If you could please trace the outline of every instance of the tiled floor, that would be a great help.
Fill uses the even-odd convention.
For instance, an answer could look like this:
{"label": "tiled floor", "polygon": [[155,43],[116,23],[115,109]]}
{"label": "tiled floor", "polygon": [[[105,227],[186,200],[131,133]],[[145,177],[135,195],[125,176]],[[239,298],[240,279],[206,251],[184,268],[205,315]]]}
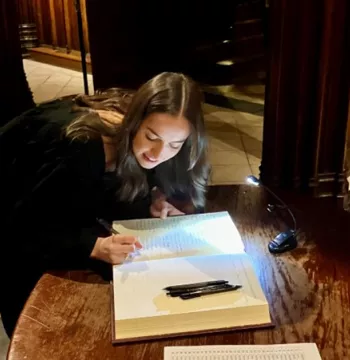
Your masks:
{"label": "tiled floor", "polygon": [[[258,167],[260,163],[261,155],[263,116],[249,113],[249,109],[256,109],[257,105],[262,103],[264,88],[260,85],[245,86],[241,85],[220,88],[221,93],[240,101],[239,106],[244,101],[245,112],[228,109],[206,104],[205,111],[210,146],[209,155],[212,165],[211,185],[232,184],[242,183],[247,175],[252,173],[258,176]],[[25,72],[36,103],[49,100],[56,97],[83,92],[83,81],[81,72],[65,69],[25,59],[24,64]],[[93,93],[92,75],[88,75],[90,93]]]}
{"label": "tiled floor", "polygon": [[207,129],[209,137],[209,157],[212,166],[211,185],[244,183],[246,176],[250,174],[259,175],[258,168],[261,160],[262,138],[262,116],[254,115],[221,108],[206,104],[205,107],[205,116]]}
{"label": "tiled floor", "polygon": [[[28,82],[33,93],[35,103],[47,101],[56,97],[84,92],[83,79],[82,73],[79,72],[46,64],[26,59],[23,62]],[[93,84],[92,75],[88,75],[88,84],[90,93],[93,93]]]}

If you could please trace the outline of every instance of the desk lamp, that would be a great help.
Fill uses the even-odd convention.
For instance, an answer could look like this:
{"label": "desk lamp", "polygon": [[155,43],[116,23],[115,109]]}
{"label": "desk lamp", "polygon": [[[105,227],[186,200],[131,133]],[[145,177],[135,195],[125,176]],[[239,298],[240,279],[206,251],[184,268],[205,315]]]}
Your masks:
{"label": "desk lamp", "polygon": [[297,247],[297,243],[296,234],[297,231],[296,220],[292,212],[285,202],[280,198],[271,190],[267,187],[258,179],[255,176],[251,175],[246,178],[247,183],[254,186],[260,186],[267,190],[273,197],[279,201],[279,205],[268,204],[267,209],[271,214],[276,208],[280,209],[287,210],[291,217],[293,221],[294,227],[293,229],[288,228],[287,230],[280,233],[272,240],[269,242],[268,247],[269,251],[274,254],[283,253],[292,250]]}

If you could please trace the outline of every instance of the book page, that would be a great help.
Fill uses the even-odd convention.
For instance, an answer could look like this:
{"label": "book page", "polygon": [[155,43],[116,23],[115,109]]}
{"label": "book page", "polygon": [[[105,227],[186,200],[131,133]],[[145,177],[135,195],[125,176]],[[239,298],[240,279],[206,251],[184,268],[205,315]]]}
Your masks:
{"label": "book page", "polygon": [[113,228],[121,234],[126,234],[138,236],[143,246],[142,250],[133,254],[132,261],[144,261],[163,258],[223,253],[244,253],[244,246],[239,233],[229,214],[225,212],[212,213],[171,217],[164,219],[148,219],[119,221],[113,223]]}
{"label": "book page", "polygon": [[319,352],[315,344],[311,343],[302,343],[298,344],[272,345],[243,345],[221,346],[198,346],[176,347],[165,347],[164,352],[164,360],[247,360],[321,360]]}
{"label": "book page", "polygon": [[[157,317],[165,315],[172,315],[217,309],[238,308],[243,309],[268,304],[255,274],[249,256],[245,254],[222,254],[218,255],[196,256],[157,260],[146,262],[132,262],[113,266],[114,311],[115,320],[138,319],[148,317]],[[186,301],[176,297],[169,297],[163,289],[168,286],[209,281],[226,280],[233,285],[242,285],[241,289],[235,291],[206,296]]]}

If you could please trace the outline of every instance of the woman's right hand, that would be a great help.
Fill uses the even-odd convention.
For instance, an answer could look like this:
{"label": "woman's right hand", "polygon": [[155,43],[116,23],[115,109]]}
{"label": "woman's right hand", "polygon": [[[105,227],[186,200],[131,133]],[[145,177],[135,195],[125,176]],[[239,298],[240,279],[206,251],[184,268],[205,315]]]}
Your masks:
{"label": "woman's right hand", "polygon": [[123,235],[119,234],[117,235],[113,235],[104,238],[98,237],[90,256],[97,259],[104,261],[113,265],[119,264],[123,262],[129,254],[133,252],[137,249],[141,249],[142,246],[137,237],[128,235]]}

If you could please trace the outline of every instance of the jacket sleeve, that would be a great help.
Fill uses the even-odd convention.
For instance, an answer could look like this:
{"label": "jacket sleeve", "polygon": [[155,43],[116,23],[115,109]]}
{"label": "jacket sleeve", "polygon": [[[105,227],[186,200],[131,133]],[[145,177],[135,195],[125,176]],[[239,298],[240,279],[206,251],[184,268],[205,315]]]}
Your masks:
{"label": "jacket sleeve", "polygon": [[[17,151],[15,158],[6,158],[6,185],[8,189],[5,203],[9,204],[6,216],[5,231],[7,235],[5,240],[7,246],[27,256],[49,263],[54,259],[65,262],[65,258],[80,260],[88,258],[93,248],[97,238],[102,232],[95,220],[95,215],[99,199],[103,191],[104,154],[102,145],[100,141],[74,142],[59,140],[50,133],[45,135],[45,141],[22,140],[21,151]],[[5,147],[5,135],[2,143]]]}
{"label": "jacket sleeve", "polygon": [[94,246],[98,236],[105,235],[96,220],[99,204],[104,192],[103,182],[104,164],[104,155],[99,142],[91,141],[86,143],[70,144],[69,156],[63,158],[57,165],[53,172],[52,177],[45,178],[46,184],[39,185],[44,188],[41,194],[37,197],[38,201],[37,211],[46,222],[41,222],[40,239],[39,246],[46,251],[46,256],[70,256],[88,258]]}

